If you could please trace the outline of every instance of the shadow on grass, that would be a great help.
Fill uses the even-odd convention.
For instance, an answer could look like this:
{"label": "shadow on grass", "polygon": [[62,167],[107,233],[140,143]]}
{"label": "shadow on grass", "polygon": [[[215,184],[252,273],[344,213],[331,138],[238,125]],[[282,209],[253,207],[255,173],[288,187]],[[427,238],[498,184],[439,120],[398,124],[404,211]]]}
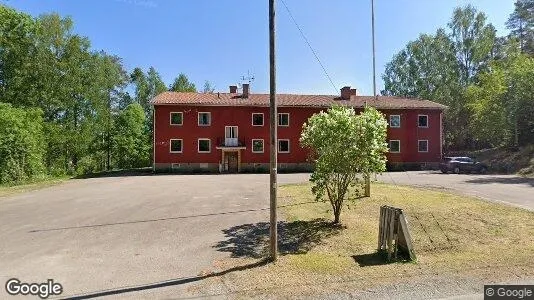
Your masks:
{"label": "shadow on grass", "polygon": [[[324,219],[316,219],[309,221],[298,221],[288,222],[284,221],[278,222],[278,247],[280,255],[291,254],[302,254],[306,253],[323,240],[333,235],[340,233],[343,228],[332,223]],[[269,231],[270,225],[266,221],[253,224],[245,224],[232,227],[222,231],[227,239],[219,242],[213,246],[217,251],[224,252],[230,252],[232,257],[244,257],[259,258],[267,256],[269,248]]]}
{"label": "shadow on grass", "polygon": [[352,256],[355,262],[361,267],[385,265],[393,263],[406,263],[413,262],[408,259],[407,253],[398,253],[397,259],[393,259],[388,261],[387,256],[387,252],[383,251],[376,252],[367,254],[357,255]]}

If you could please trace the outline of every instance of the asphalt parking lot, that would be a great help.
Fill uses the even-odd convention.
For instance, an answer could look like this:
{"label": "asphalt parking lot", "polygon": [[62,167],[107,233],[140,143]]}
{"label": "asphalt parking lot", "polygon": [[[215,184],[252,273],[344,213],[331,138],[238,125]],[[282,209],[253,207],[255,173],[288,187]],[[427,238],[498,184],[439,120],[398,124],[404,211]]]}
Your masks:
{"label": "asphalt parking lot", "polygon": [[[215,245],[228,239],[223,230],[245,224],[268,222],[269,190],[269,176],[265,174],[242,174],[238,175],[168,175],[115,177],[72,180],[60,185],[21,194],[0,198],[0,280],[3,285],[10,278],[15,277],[25,282],[43,282],[50,278],[62,284],[64,291],[62,297],[78,295],[84,296],[143,297],[161,298],[198,295],[199,291],[191,290],[193,283],[218,269],[217,262],[230,256],[229,252],[222,251]],[[492,175],[446,175],[433,172],[384,173],[379,180],[434,188],[441,187],[534,210],[534,182],[516,176]],[[305,182],[310,174],[280,174],[279,184]],[[220,287],[215,286],[210,293],[224,295],[224,282]],[[6,298],[5,289],[1,289],[0,298]]]}
{"label": "asphalt parking lot", "polygon": [[393,172],[385,173],[378,177],[378,180],[389,183],[450,190],[455,192],[459,192],[467,195],[474,196],[487,200],[515,206],[534,211],[534,178],[527,178],[514,175],[482,174],[443,174],[438,171],[418,171],[414,172]]}

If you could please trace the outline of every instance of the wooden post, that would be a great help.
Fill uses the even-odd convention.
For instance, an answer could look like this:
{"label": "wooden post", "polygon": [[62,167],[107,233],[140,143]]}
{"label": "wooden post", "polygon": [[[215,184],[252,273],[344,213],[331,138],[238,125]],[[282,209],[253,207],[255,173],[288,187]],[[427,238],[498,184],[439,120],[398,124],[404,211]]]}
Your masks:
{"label": "wooden post", "polygon": [[269,0],[269,53],[270,75],[270,258],[274,263],[277,259],[278,254],[277,247],[277,174],[277,114],[276,91],[276,75],[275,52],[275,0]]}

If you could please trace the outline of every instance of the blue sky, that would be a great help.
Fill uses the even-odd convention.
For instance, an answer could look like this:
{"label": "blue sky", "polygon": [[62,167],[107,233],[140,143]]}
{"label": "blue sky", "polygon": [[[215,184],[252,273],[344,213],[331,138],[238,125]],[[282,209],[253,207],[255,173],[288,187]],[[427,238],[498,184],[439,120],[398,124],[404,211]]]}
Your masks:
{"label": "blue sky", "polygon": [[[255,76],[251,91],[256,93],[269,92],[268,43],[268,0],[104,0],[82,1],[58,0],[39,1],[35,0],[0,0],[0,2],[35,16],[45,13],[54,12],[74,18],[76,33],[89,37],[95,50],[102,50],[122,57],[124,65],[129,71],[138,66],[144,69],[154,66],[168,85],[182,71],[200,88],[206,79],[215,85],[217,91],[226,92],[229,85],[240,83],[240,77],[248,72]],[[339,93],[338,89],[346,84],[355,87],[364,95],[372,94],[372,80],[370,0],[284,0],[289,7],[335,83],[336,91],[329,82],[280,1],[277,0],[277,92],[282,93],[327,94]],[[513,0],[375,0],[377,75],[378,88],[382,87],[381,75],[385,65],[408,41],[416,39],[420,33],[434,33],[437,28],[446,26],[455,7],[469,4],[486,13],[489,22],[493,23],[501,36],[507,33],[504,24],[513,9]]]}

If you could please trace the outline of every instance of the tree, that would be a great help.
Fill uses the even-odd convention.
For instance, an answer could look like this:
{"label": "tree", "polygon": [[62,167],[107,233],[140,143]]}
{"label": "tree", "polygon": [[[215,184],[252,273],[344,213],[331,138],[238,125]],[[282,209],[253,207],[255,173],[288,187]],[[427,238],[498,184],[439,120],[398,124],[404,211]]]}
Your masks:
{"label": "tree", "polygon": [[448,25],[452,32],[451,35],[459,64],[461,69],[460,76],[462,83],[465,87],[471,83],[478,72],[482,70],[490,59],[495,41],[495,30],[494,26],[490,24],[486,24],[486,17],[484,13],[478,12],[472,5],[468,5],[462,8],[455,8],[452,19]]}
{"label": "tree", "polygon": [[140,104],[135,103],[130,105],[123,110],[117,117],[114,138],[114,151],[117,155],[117,166],[120,168],[127,168],[144,167],[149,165],[150,149],[150,144],[145,131],[145,114]]}
{"label": "tree", "polygon": [[534,122],[531,118],[534,114],[534,77],[534,58],[518,52],[519,48],[514,45],[510,45],[505,58],[492,62],[490,70],[479,75],[478,84],[472,84],[467,91],[469,103],[474,112],[473,123],[476,129],[476,137],[490,146],[516,146],[534,142]]}
{"label": "tree", "polygon": [[20,181],[40,175],[44,173],[43,159],[44,149],[43,125],[42,112],[38,109],[30,109],[14,108],[11,104],[0,103],[0,183],[12,182]]}
{"label": "tree", "polygon": [[169,88],[170,91],[177,92],[197,92],[196,88],[194,83],[189,82],[189,80],[185,74],[181,73],[174,81],[173,83]]}
{"label": "tree", "polygon": [[211,85],[211,83],[210,82],[206,80],[204,83],[203,89],[203,93],[213,93],[215,91],[215,87]]}
{"label": "tree", "polygon": [[385,170],[387,146],[386,139],[387,122],[382,114],[375,109],[367,106],[362,113],[357,116],[353,108],[334,106],[326,112],[321,112],[312,116],[304,125],[300,140],[303,146],[311,149],[315,168],[310,180],[313,184],[312,190],[318,202],[327,197],[333,209],[335,224],[339,223],[341,211],[345,200],[353,200],[361,195],[365,177]]}
{"label": "tree", "polygon": [[534,0],[517,0],[515,3],[515,7],[514,11],[510,16],[506,23],[506,27],[511,30],[510,36],[515,38],[519,41],[519,45],[521,52],[530,55],[534,55]]}

